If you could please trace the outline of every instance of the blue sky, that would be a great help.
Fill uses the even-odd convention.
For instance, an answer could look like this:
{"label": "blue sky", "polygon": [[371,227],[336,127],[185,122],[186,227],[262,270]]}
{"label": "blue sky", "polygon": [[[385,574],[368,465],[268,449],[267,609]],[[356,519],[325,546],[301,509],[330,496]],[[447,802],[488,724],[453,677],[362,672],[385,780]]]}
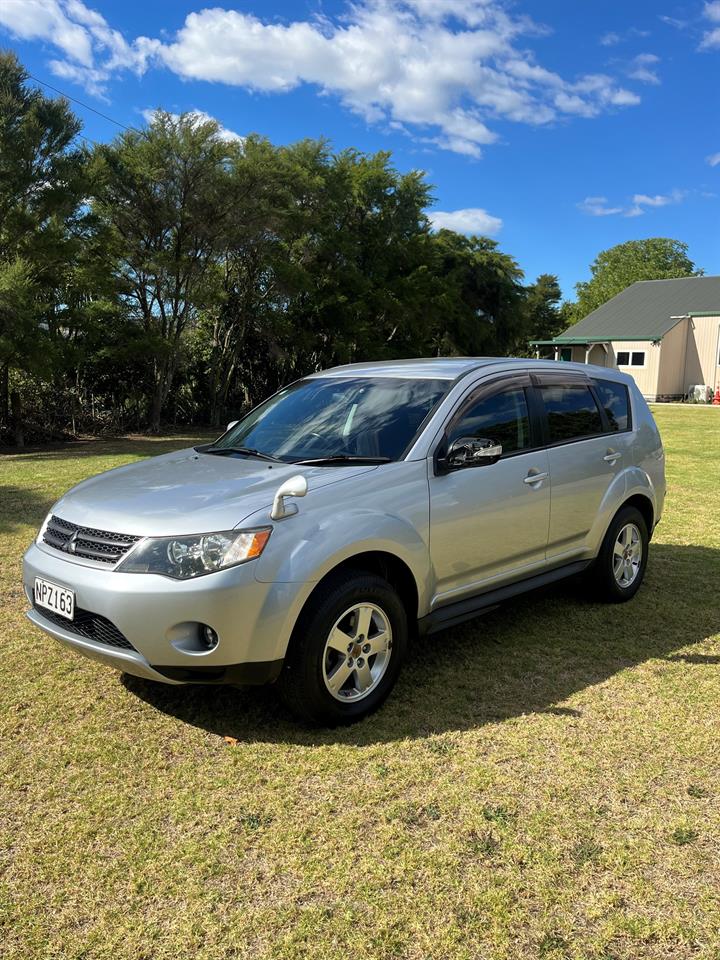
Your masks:
{"label": "blue sky", "polygon": [[[492,234],[531,279],[543,272],[556,273],[568,298],[598,251],[628,239],[665,235],[688,242],[693,260],[711,274],[720,274],[720,0],[686,2],[539,0],[337,0],[239,0],[208,6],[184,0],[106,2],[78,0],[0,0],[0,45],[14,49],[32,74],[128,126],[142,126],[153,108],[203,112],[216,118],[231,135],[258,132],[281,144],[305,137],[328,137],[336,149],[391,150],[398,169],[423,168],[435,187],[436,202],[429,212],[438,225]],[[119,128],[75,103],[90,139],[109,140]]]}

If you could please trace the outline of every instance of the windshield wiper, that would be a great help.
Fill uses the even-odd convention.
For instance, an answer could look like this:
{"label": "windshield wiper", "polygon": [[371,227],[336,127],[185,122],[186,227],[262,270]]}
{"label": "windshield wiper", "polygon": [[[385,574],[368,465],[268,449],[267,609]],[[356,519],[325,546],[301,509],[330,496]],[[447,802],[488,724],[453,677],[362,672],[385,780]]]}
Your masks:
{"label": "windshield wiper", "polygon": [[216,447],[211,447],[203,449],[203,452],[211,454],[225,454],[238,453],[256,457],[257,458],[274,462],[286,462],[277,457],[262,452],[256,449],[242,446]]}
{"label": "windshield wiper", "polygon": [[295,461],[295,465],[313,465],[336,464],[343,464],[347,463],[354,464],[379,464],[391,462],[391,458],[387,457],[375,456],[334,455],[325,457]]}

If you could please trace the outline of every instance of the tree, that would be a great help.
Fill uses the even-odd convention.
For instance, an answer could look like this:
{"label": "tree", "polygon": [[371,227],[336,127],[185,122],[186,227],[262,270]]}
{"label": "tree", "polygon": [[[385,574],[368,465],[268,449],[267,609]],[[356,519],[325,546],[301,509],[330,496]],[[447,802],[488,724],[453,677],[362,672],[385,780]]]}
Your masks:
{"label": "tree", "polygon": [[[12,53],[0,53],[0,423],[9,424],[10,371],[21,370],[30,374],[50,373],[69,324],[77,321],[67,295],[68,281],[78,257],[82,256],[82,225],[86,212],[81,202],[87,188],[85,152],[73,145],[80,126],[64,99],[51,99],[27,85],[28,76]],[[22,443],[21,396],[16,391],[12,406],[16,442]]]}
{"label": "tree", "polygon": [[562,295],[557,276],[549,274],[541,274],[534,283],[527,286],[525,305],[528,339],[549,340],[556,336],[566,328],[569,324],[563,309],[559,305]]}
{"label": "tree", "polygon": [[111,228],[109,255],[114,257],[121,298],[130,321],[142,326],[149,356],[148,384],[151,430],[158,432],[163,411],[181,359],[186,331],[194,324],[201,308],[209,303],[215,294],[213,270],[234,205],[228,169],[240,146],[221,139],[216,121],[200,122],[190,113],[177,118],[159,111],[147,132],[127,131],[112,144],[97,148],[95,211]]}
{"label": "tree", "polygon": [[522,349],[528,339],[524,301],[525,293],[521,283],[523,274],[515,260],[498,249],[498,244],[489,238],[476,236],[466,237],[448,230],[440,230],[432,239],[434,258],[432,269],[435,276],[437,293],[434,302],[431,343],[426,345],[424,352],[438,355],[449,354],[472,355],[509,355]]}
{"label": "tree", "polygon": [[687,244],[669,238],[650,238],[622,243],[600,253],[591,266],[592,278],[586,282],[581,282],[576,285],[578,297],[574,312],[575,320],[581,319],[636,281],[698,276],[702,273],[689,258]]}

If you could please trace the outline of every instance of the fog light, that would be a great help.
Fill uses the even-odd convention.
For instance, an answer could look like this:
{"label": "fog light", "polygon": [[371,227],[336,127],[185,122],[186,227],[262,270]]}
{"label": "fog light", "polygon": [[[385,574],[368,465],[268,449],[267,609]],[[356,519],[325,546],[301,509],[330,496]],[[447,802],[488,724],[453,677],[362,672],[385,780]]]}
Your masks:
{"label": "fog light", "polygon": [[217,646],[219,638],[215,630],[207,625],[202,625],[201,630],[201,638],[204,645],[207,650],[212,650]]}

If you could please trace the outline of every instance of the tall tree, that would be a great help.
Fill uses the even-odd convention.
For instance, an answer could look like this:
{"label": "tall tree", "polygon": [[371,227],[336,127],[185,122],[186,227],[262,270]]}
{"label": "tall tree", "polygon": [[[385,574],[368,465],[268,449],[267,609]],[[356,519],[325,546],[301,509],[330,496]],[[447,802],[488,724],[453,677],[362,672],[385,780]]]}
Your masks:
{"label": "tall tree", "polygon": [[529,336],[533,339],[551,339],[559,334],[568,324],[562,311],[559,306],[562,296],[557,276],[549,274],[541,274],[534,283],[526,287],[526,310]]}
{"label": "tall tree", "polygon": [[160,111],[146,132],[128,131],[111,144],[97,149],[95,212],[110,226],[112,233],[111,253],[115,258],[122,299],[131,321],[142,325],[151,361],[148,384],[151,429],[158,432],[168,396],[181,359],[185,332],[194,324],[201,308],[207,305],[215,294],[214,277],[217,256],[234,206],[228,169],[241,146],[222,139],[215,121],[201,122],[191,113],[178,118]]}
{"label": "tall tree", "polygon": [[[0,421],[8,422],[10,372],[15,369],[34,374],[51,372],[52,362],[73,317],[73,307],[67,295],[68,279],[82,250],[82,223],[86,213],[81,202],[87,186],[85,153],[73,144],[81,126],[64,99],[51,99],[27,85],[28,75],[12,53],[0,53]],[[19,392],[13,402],[16,440],[23,441]]]}
{"label": "tall tree", "polygon": [[577,302],[573,311],[575,320],[581,319],[634,282],[642,280],[668,279],[701,275],[702,273],[688,257],[688,246],[684,242],[667,238],[650,238],[622,243],[600,253],[591,266],[592,279],[576,284]]}
{"label": "tall tree", "polygon": [[431,343],[425,350],[433,354],[490,355],[507,355],[517,352],[525,345],[527,328],[522,282],[523,274],[515,260],[499,250],[497,243],[489,238],[475,236],[465,237],[448,230],[441,230],[433,237],[434,257],[433,271],[437,278],[437,293]]}

